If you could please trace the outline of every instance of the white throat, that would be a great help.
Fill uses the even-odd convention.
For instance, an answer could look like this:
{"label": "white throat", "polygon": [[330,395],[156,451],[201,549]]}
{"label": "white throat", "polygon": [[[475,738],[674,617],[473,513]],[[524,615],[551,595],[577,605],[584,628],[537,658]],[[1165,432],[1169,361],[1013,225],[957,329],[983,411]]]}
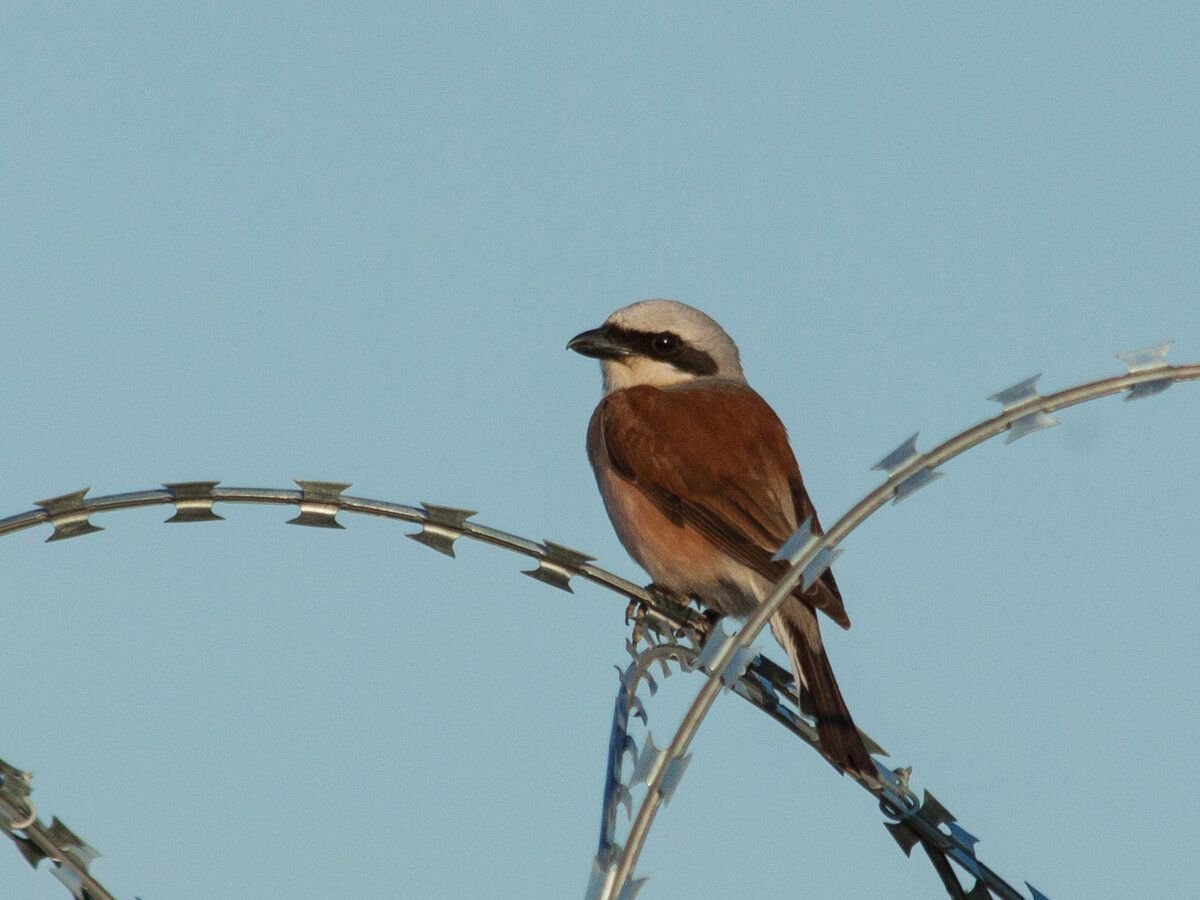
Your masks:
{"label": "white throat", "polygon": [[601,361],[604,391],[605,395],[624,389],[639,386],[665,387],[695,380],[697,376],[680,370],[668,363],[639,356],[633,356],[614,360],[606,359]]}

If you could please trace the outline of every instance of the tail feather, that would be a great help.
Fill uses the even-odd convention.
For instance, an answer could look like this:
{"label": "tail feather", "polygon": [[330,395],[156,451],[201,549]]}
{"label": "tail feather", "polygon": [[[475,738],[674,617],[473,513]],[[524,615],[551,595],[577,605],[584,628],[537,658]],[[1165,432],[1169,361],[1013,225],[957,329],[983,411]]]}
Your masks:
{"label": "tail feather", "polygon": [[816,720],[820,744],[827,754],[844,770],[868,779],[876,778],[876,767],[843,699],[821,639],[816,615],[812,608],[797,600],[786,604],[772,619],[772,630],[790,656],[798,687],[806,688],[811,701],[811,711]]}

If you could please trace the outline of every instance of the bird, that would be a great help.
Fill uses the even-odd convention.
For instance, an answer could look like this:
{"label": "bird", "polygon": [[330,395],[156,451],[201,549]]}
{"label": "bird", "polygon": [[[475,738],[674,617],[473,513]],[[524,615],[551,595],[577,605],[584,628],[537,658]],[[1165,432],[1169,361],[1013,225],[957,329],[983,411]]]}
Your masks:
{"label": "bird", "polygon": [[[566,348],[600,361],[604,393],[587,427],[587,452],[607,514],[623,547],[654,581],[651,587],[685,601],[693,597],[720,616],[747,618],[787,570],[787,564],[772,558],[806,518],[815,533],[822,533],[785,428],[775,411],[746,381],[736,343],[718,323],[702,311],[676,300],[652,299],[634,303],[613,312],[601,326],[573,336]],[[851,626],[833,572],[827,569],[805,592],[799,585],[770,620],[772,632],[789,657],[798,690],[807,690],[821,748],[840,770],[865,780],[875,779],[877,770],[842,696],[821,638],[818,611],[845,629]]]}

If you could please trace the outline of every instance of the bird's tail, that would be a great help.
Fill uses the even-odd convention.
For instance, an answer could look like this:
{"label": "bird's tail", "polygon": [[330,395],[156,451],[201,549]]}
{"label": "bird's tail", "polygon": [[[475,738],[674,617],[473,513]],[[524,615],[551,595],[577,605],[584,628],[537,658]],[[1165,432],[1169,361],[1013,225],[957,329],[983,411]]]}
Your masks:
{"label": "bird's tail", "polygon": [[798,686],[806,689],[812,701],[811,713],[815,716],[821,748],[844,770],[867,779],[876,779],[876,767],[842,697],[822,641],[815,612],[812,608],[797,600],[789,600],[771,620],[772,631],[789,655]]}

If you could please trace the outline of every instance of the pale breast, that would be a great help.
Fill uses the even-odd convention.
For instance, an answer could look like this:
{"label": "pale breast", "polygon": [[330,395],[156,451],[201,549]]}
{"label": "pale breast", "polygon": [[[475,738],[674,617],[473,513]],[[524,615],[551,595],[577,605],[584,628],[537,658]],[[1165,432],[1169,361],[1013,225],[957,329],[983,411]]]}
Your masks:
{"label": "pale breast", "polygon": [[596,460],[595,470],[597,481],[608,515],[622,544],[630,554],[649,574],[655,583],[675,593],[697,596],[720,613],[741,616],[748,615],[766,591],[766,581],[748,568],[725,555],[698,531],[672,522],[635,486],[615,472],[605,459]]}

